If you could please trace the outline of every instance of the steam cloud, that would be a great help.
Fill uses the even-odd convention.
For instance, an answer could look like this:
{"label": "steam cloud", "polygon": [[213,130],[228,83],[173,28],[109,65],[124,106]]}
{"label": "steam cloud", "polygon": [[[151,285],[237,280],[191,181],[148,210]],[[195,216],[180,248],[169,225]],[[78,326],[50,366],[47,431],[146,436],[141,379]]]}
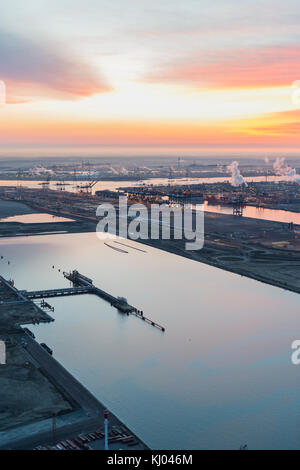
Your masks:
{"label": "steam cloud", "polygon": [[30,172],[36,175],[39,175],[47,173],[48,174],[54,175],[56,173],[53,170],[45,168],[41,166],[36,166],[30,170]]}
{"label": "steam cloud", "polygon": [[297,173],[295,168],[290,167],[286,162],[284,157],[277,157],[274,163],[273,162],[273,167],[274,171],[277,175],[290,177],[291,179],[295,181],[300,182],[300,177]]}
{"label": "steam cloud", "polygon": [[273,165],[274,172],[278,175],[285,176],[292,176],[296,173],[294,168],[293,170],[286,162],[284,157],[277,157]]}
{"label": "steam cloud", "polygon": [[233,161],[230,165],[227,166],[227,170],[231,172],[231,178],[230,182],[232,186],[237,187],[243,185],[247,186],[247,184],[244,179],[240,172],[239,168],[239,164],[237,161]]}

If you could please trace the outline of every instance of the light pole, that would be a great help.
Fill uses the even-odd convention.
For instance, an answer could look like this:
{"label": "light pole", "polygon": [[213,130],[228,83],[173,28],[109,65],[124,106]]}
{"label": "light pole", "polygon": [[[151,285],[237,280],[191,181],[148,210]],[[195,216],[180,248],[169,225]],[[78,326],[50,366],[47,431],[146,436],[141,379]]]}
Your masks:
{"label": "light pole", "polygon": [[104,421],[105,437],[105,450],[108,450],[108,416],[109,414],[107,410],[105,410],[104,413]]}

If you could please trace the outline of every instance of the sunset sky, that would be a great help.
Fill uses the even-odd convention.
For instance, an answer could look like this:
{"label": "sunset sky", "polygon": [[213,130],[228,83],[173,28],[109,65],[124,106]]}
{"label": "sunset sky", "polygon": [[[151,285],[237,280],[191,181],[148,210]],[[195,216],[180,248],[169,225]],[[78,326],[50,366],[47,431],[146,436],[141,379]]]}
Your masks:
{"label": "sunset sky", "polygon": [[118,149],[120,153],[133,149],[150,149],[154,153],[162,148],[175,149],[268,149],[297,150],[300,140],[300,17],[299,0],[101,0],[0,0],[0,78],[7,86],[7,104],[0,107],[0,148],[21,148],[94,147],[101,150]]}

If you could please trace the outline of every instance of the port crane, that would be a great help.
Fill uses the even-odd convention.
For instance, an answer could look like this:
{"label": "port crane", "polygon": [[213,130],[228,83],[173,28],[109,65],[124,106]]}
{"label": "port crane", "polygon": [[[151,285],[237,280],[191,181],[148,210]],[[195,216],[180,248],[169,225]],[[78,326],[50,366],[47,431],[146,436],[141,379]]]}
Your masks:
{"label": "port crane", "polygon": [[[78,191],[79,189],[78,193],[82,194],[83,193],[90,194],[93,187],[99,182],[99,178],[93,179],[92,178],[91,165],[89,161],[86,162],[82,161],[82,170],[87,172],[87,182],[79,185],[77,185]],[[74,170],[74,174],[76,173],[76,170]],[[74,180],[75,180],[75,176],[74,175]]]}
{"label": "port crane", "polygon": [[95,180],[94,180],[91,182],[78,186],[79,190],[79,193],[85,192],[83,191],[84,189],[87,194],[91,193],[92,188],[99,182],[99,179]]}

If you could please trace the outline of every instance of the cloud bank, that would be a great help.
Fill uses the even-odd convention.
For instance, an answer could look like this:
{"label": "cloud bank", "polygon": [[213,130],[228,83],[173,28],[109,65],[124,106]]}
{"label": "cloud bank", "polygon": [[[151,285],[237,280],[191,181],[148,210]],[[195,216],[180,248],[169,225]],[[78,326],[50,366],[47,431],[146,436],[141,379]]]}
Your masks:
{"label": "cloud bank", "polygon": [[51,44],[37,43],[8,32],[0,31],[0,64],[1,80],[5,81],[7,86],[8,102],[14,102],[25,101],[34,99],[34,96],[54,96],[61,99],[69,99],[87,96],[98,93],[110,91],[110,88],[106,82],[92,67],[79,57],[72,56],[66,51],[60,50],[58,45]]}

